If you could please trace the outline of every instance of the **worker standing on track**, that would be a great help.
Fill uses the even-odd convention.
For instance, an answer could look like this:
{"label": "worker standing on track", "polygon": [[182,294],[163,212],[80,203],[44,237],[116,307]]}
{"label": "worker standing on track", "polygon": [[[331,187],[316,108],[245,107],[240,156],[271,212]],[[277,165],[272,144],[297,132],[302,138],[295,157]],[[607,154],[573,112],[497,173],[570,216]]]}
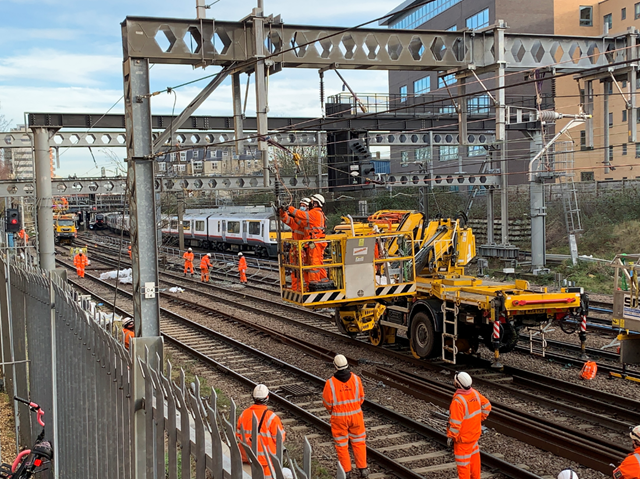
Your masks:
{"label": "worker standing on track", "polygon": [[636,479],[640,478],[640,425],[633,428],[630,434],[632,440],[634,451],[627,456],[622,462],[619,467],[613,471],[613,479]]}
{"label": "worker standing on track", "polygon": [[209,269],[211,265],[210,259],[212,254],[208,253],[202,257],[200,263],[201,277],[201,281],[204,282],[209,282],[210,277],[209,274]]}
{"label": "worker standing on track", "polygon": [[[253,417],[254,413],[258,422],[258,436],[257,454],[258,460],[263,467],[264,474],[265,478],[270,478],[276,475],[271,473],[270,460],[265,453],[268,451],[272,454],[276,454],[277,438],[278,430],[281,431],[283,442],[285,438],[285,432],[281,421],[277,414],[269,410],[267,406],[269,395],[269,389],[263,384],[259,384],[254,389],[252,396],[254,400],[254,404],[242,412],[238,419],[236,435],[238,440],[250,445],[252,440]],[[248,463],[249,461],[243,447],[240,447],[243,462]]]}
{"label": "worker standing on track", "polygon": [[247,284],[247,279],[246,275],[247,265],[246,259],[241,251],[238,254],[239,260],[238,264],[238,268],[240,279],[241,284]]}
{"label": "worker standing on track", "polygon": [[[287,212],[298,220],[304,220],[308,217],[308,227],[304,239],[321,239],[325,237],[325,216],[322,209],[325,203],[324,197],[318,193],[311,196],[311,208],[308,212],[295,209],[292,205]],[[328,243],[322,242],[308,243],[308,260],[310,265],[319,266],[323,264],[324,251]],[[317,282],[328,277],[325,269],[319,267],[314,269],[309,269],[308,278],[309,283]]]}
{"label": "worker standing on track", "polygon": [[188,250],[184,253],[183,257],[185,261],[184,266],[184,276],[186,276],[189,270],[192,277],[194,273],[193,259],[194,261],[194,254],[192,250],[192,248],[188,248]]}
{"label": "worker standing on track", "polygon": [[351,475],[351,460],[349,454],[348,444],[351,443],[356,465],[362,478],[368,477],[369,473],[366,454],[366,436],[365,425],[361,406],[365,397],[361,379],[349,370],[348,362],[344,355],[339,354],[334,357],[335,374],[326,382],[323,392],[323,403],[325,407],[331,414],[331,430],[334,441],[338,459],[349,479]]}
{"label": "worker standing on track", "polygon": [[[280,217],[282,222],[291,228],[292,232],[292,239],[297,241],[304,240],[308,230],[309,218],[308,208],[311,201],[308,197],[300,200],[300,206],[299,210],[306,213],[306,219],[300,219],[290,215],[284,210],[280,210]],[[301,291],[301,286],[298,271],[292,271],[291,276],[291,289],[297,291]],[[298,265],[298,248],[292,246],[289,252],[289,264]],[[307,249],[302,247],[301,252],[302,265],[307,264]],[[308,285],[307,271],[303,269],[303,276]]]}
{"label": "worker standing on track", "polygon": [[130,342],[131,338],[135,337],[134,328],[134,320],[131,318],[125,318],[122,324],[123,327],[124,343],[125,348],[128,350],[130,349]]}
{"label": "worker standing on track", "polygon": [[76,268],[77,274],[80,278],[84,278],[86,265],[87,267],[88,263],[89,265],[87,256],[83,254],[81,249],[78,254],[75,255],[74,260],[74,265]]}
{"label": "worker standing on track", "polygon": [[132,248],[131,244],[129,244],[128,249],[128,254],[131,261],[132,258]]}
{"label": "worker standing on track", "polygon": [[478,445],[478,441],[481,435],[481,422],[485,420],[491,411],[491,404],[482,394],[471,388],[472,380],[469,374],[465,372],[459,372],[454,377],[454,384],[457,389],[450,406],[449,420],[447,429],[448,445],[453,447],[459,479],[480,479],[481,473],[480,451]]}

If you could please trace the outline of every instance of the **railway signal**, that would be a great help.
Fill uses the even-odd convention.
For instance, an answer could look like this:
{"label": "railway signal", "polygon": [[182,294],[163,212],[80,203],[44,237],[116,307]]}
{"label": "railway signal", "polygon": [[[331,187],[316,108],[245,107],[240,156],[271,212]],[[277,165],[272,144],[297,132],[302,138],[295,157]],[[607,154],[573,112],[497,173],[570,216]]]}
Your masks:
{"label": "railway signal", "polygon": [[19,209],[7,209],[5,217],[6,219],[6,229],[5,227],[6,232],[16,233],[20,231],[22,227],[20,219]]}

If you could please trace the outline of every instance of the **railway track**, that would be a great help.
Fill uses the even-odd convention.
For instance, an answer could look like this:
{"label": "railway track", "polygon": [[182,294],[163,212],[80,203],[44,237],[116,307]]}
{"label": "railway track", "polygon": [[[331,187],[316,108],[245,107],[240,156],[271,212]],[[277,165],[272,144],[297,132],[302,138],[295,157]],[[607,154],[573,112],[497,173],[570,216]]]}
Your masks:
{"label": "railway track", "polygon": [[[195,357],[212,368],[222,371],[250,387],[264,381],[272,392],[273,401],[282,409],[326,434],[330,433],[329,416],[322,404],[321,395],[325,380],[315,375],[201,325],[165,308],[161,308],[161,321],[162,335],[169,344]],[[385,470],[374,477],[390,474],[405,479],[419,479],[455,469],[452,453],[446,446],[446,435],[441,432],[371,401],[366,400],[363,406],[367,426],[367,451],[370,462]],[[515,479],[534,479],[538,476],[483,452],[482,459],[484,468]],[[93,293],[85,286],[72,281],[76,287],[96,297],[100,302],[109,305],[110,301]],[[266,334],[278,339],[269,328],[254,328],[257,334]],[[131,315],[129,311],[119,308],[120,314]],[[332,352],[325,360],[330,361],[334,358]],[[326,355],[326,351],[318,350],[317,353]],[[96,278],[88,275],[93,281],[101,281]],[[307,351],[314,346],[306,345]],[[126,297],[131,293],[122,291]]]}
{"label": "railway track", "polygon": [[[588,397],[592,394],[592,390],[579,387],[581,391],[572,395],[571,400],[576,405],[572,405],[565,400],[564,404],[549,399],[541,400],[541,392],[549,393],[548,378],[539,377],[538,381],[541,385],[535,393],[528,393],[528,399],[551,407],[602,425],[618,431],[629,425],[616,418],[608,418],[605,414],[612,414],[601,411],[600,415],[592,415],[581,416],[580,408],[594,408],[594,403],[580,399]],[[435,363],[433,364],[410,357],[405,353],[376,347],[366,342],[351,339],[337,333],[327,331],[326,326],[322,329],[306,324],[306,328],[315,330],[323,334],[333,336],[345,342],[356,343],[359,347],[372,348],[379,354],[384,354],[434,372],[440,372],[446,365]],[[607,468],[609,463],[605,464],[608,457],[611,463],[617,461],[620,450],[612,449],[610,444],[601,444],[600,446],[596,443],[592,447],[602,447],[603,451],[597,456],[594,451],[578,459],[590,467],[597,466],[601,471]],[[279,339],[272,335],[273,331],[262,329],[260,334],[268,334],[280,341],[326,361],[330,361],[335,352],[326,350],[318,350],[311,352],[315,345],[301,341],[297,338],[285,335]],[[184,300],[184,298],[172,298],[171,300],[192,311],[196,309],[211,315],[219,313],[210,310],[200,302],[196,303]],[[557,445],[547,444],[539,438],[535,444],[547,450],[566,456],[566,451],[559,449]],[[585,436],[569,437],[567,430],[554,433],[575,444],[584,439]],[[250,321],[246,321],[243,326],[255,329],[254,324]],[[600,457],[596,465],[593,461],[593,457]],[[527,396],[527,393],[515,391],[522,396]],[[517,433],[518,430],[506,430],[506,433],[513,432]],[[474,377],[481,377],[480,373],[474,373]],[[233,321],[238,322],[239,318],[233,317]],[[576,454],[576,451],[570,451],[569,454]],[[498,383],[503,379],[499,379],[493,382]],[[446,401],[450,401],[450,393]],[[352,364],[357,360],[351,359]],[[489,365],[485,363],[484,368]],[[536,441],[532,439],[529,443]],[[640,423],[640,415],[638,419]]]}

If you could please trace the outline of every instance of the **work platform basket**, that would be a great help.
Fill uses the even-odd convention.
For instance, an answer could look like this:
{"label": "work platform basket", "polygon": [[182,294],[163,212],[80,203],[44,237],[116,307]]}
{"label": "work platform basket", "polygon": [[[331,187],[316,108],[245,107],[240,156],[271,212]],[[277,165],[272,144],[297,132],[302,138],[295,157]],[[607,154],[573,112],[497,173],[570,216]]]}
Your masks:
{"label": "work platform basket", "polygon": [[416,291],[415,256],[413,234],[405,232],[360,236],[341,234],[328,236],[322,239],[308,240],[283,240],[280,261],[280,276],[282,297],[285,301],[310,308],[324,308],[343,303],[362,302],[375,299],[411,295]]}

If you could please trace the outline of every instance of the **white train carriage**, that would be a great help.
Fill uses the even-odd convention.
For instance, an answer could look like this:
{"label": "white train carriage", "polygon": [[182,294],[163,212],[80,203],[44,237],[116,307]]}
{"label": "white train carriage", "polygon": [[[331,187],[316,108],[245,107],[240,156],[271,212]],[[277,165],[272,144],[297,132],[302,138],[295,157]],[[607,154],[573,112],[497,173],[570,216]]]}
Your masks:
{"label": "white train carriage", "polygon": [[129,235],[130,225],[130,219],[128,214],[123,215],[122,212],[112,212],[104,215],[105,223],[107,228],[111,231],[118,234],[123,233],[126,235]]}
{"label": "white train carriage", "polygon": [[[270,209],[264,208],[251,210],[239,208],[228,210],[213,210],[205,211],[199,214],[191,213],[183,216],[183,227],[185,242],[185,246],[194,246],[219,251],[253,251],[260,257],[275,257],[277,252],[277,224],[275,215]],[[163,221],[162,233],[178,240],[178,216],[172,216]],[[282,225],[283,237],[289,238],[291,235],[289,227]]]}

